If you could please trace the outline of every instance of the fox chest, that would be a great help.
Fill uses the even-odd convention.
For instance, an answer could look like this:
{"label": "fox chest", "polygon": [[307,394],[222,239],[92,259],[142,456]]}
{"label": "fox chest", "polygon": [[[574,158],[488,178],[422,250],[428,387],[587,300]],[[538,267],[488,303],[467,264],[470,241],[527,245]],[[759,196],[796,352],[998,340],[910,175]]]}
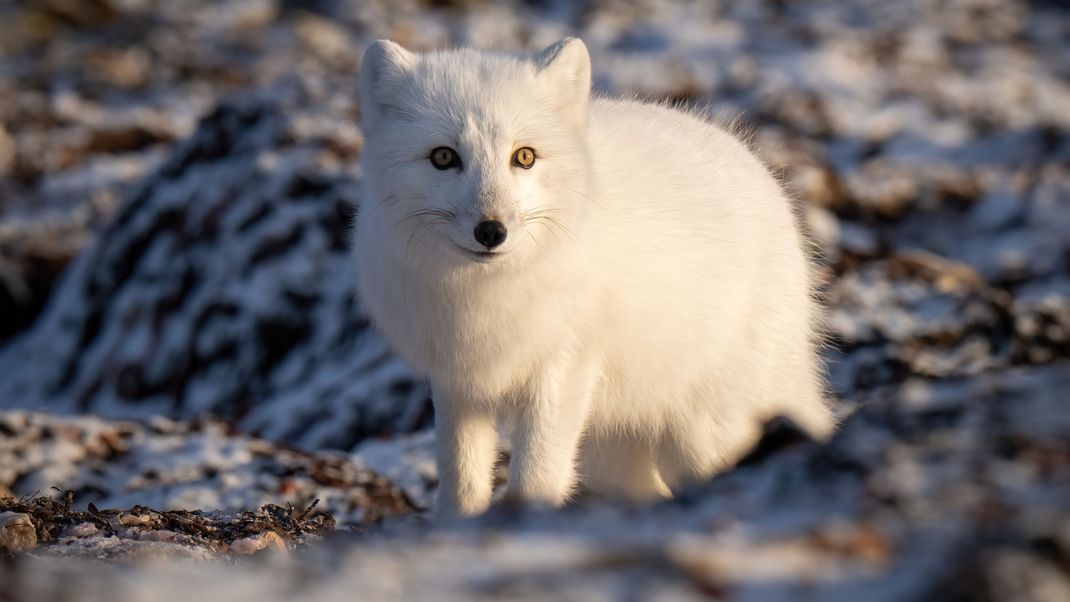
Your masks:
{"label": "fox chest", "polygon": [[478,385],[489,397],[500,394],[527,377],[546,357],[562,347],[561,310],[559,304],[550,299],[530,296],[506,289],[481,293],[396,281],[369,290],[362,300],[374,321],[393,347],[419,372],[437,382],[462,381]]}

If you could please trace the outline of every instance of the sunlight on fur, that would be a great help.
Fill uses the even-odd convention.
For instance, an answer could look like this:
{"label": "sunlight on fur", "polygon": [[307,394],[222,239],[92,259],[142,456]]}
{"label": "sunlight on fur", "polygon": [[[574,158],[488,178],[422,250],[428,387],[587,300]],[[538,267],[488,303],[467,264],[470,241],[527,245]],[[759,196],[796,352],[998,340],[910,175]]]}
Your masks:
{"label": "sunlight on fur", "polygon": [[820,317],[807,248],[786,193],[744,140],[695,113],[648,102],[592,97],[590,55],[580,39],[566,39],[532,56],[462,49],[416,55],[389,41],[377,41],[366,51],[361,77],[362,126],[366,134],[364,192],[353,240],[359,295],[376,328],[433,387],[440,481],[436,511],[443,517],[478,515],[490,506],[500,423],[511,425],[513,449],[508,497],[527,503],[561,505],[580,482],[595,493],[634,502],[662,499],[733,464],[755,444],[765,419],[786,414],[819,439],[833,430],[816,349]]}

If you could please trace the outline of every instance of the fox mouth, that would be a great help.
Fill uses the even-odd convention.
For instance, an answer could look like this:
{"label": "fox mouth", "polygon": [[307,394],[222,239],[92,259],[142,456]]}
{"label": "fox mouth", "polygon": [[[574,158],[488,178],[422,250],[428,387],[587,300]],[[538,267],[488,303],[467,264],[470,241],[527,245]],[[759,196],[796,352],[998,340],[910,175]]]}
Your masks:
{"label": "fox mouth", "polygon": [[474,251],[454,243],[454,247],[466,256],[480,263],[487,263],[492,261],[505,254],[501,252],[487,251]]}

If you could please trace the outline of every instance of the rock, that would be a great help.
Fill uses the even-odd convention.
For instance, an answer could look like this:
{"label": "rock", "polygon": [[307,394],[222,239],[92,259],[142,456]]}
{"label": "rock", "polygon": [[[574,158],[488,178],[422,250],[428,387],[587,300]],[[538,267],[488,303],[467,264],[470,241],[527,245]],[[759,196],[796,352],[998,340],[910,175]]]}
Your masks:
{"label": "rock", "polygon": [[998,230],[1014,225],[1016,221],[1023,218],[1025,211],[1023,195],[1003,190],[997,190],[991,192],[981,199],[975,207],[970,218],[977,227],[989,230]]}
{"label": "rock", "polygon": [[902,252],[886,260],[873,261],[844,274],[830,285],[827,296],[832,306],[827,323],[830,334],[847,353],[847,357],[831,359],[830,368],[838,393],[849,394],[901,381],[912,375],[952,377],[976,374],[991,368],[1010,365],[1024,349],[1010,334],[1011,304],[1006,294],[991,287],[969,266],[922,252]]}
{"label": "rock", "polygon": [[0,177],[7,177],[14,167],[16,152],[15,142],[6,131],[2,124],[0,124]]}
{"label": "rock", "polygon": [[[150,426],[129,422],[110,422],[94,418],[57,416],[41,413],[0,411],[0,439],[0,485],[16,487],[21,496],[50,491],[55,487],[72,491],[72,502],[81,505],[91,503],[103,508],[129,508],[133,510],[90,517],[98,529],[140,532],[174,528],[160,512],[151,510],[254,508],[272,504],[288,504],[296,508],[306,508],[316,499],[318,508],[333,515],[340,524],[358,526],[409,513],[414,509],[405,492],[358,460],[338,453],[303,453],[283,446],[233,433],[222,423],[207,421],[196,423],[157,420]],[[57,530],[61,537],[84,537],[91,526],[65,522]],[[113,440],[125,450],[122,454],[99,445],[100,440]]]}
{"label": "rock", "polygon": [[349,33],[346,29],[331,21],[311,14],[307,14],[300,17],[296,25],[296,32],[301,44],[311,52],[326,60],[348,62],[354,67],[358,66],[352,63],[357,55]]}
{"label": "rock", "polygon": [[[107,558],[115,561],[140,560],[139,551],[166,558],[196,557],[217,558],[236,553],[250,553],[264,549],[286,552],[290,549],[307,549],[309,545],[334,532],[337,525],[332,516],[317,509],[317,502],[297,508],[267,504],[256,510],[233,511],[189,510],[153,510],[139,504],[124,510],[100,509],[90,502],[84,512],[75,508],[73,490],[57,497],[31,496],[0,503],[0,513],[26,517],[36,529],[38,545],[34,552],[40,556],[80,556]],[[141,520],[121,520],[127,517],[136,517]]]}
{"label": "rock", "polygon": [[871,258],[877,255],[879,244],[875,233],[869,228],[853,222],[842,222],[840,229],[840,235],[838,239],[841,249],[863,258]]}
{"label": "rock", "polygon": [[833,213],[817,205],[806,205],[805,210],[805,223],[812,238],[818,245],[823,255],[830,260],[837,260],[841,243],[841,224]]}
{"label": "rock", "polygon": [[174,531],[163,529],[161,530],[146,531],[138,534],[138,539],[143,541],[172,542],[180,535]]}
{"label": "rock", "polygon": [[110,0],[46,0],[40,3],[41,11],[52,14],[62,19],[85,25],[95,25],[110,21],[119,15],[121,3]]}
{"label": "rock", "polygon": [[[361,315],[353,296],[351,270],[344,243],[352,209],[353,174],[328,150],[353,148],[344,97],[294,80],[219,107],[128,201],[107,230],[73,265],[33,332],[0,350],[0,371],[18,376],[0,383],[0,407],[47,405],[55,410],[90,411],[117,418],[162,413],[184,418],[210,412],[236,422],[243,430],[304,447],[350,449],[367,435],[410,432],[429,424],[428,391],[389,350]],[[340,140],[331,147],[324,141],[336,132]],[[324,114],[320,108],[334,104],[338,109]]]}
{"label": "rock", "polygon": [[37,544],[37,537],[32,520],[28,514],[5,511],[0,513],[0,548],[9,552],[23,552],[33,549]]}
{"label": "rock", "polygon": [[257,535],[240,539],[233,542],[230,546],[231,550],[236,554],[241,555],[250,555],[265,549],[271,551],[285,554],[289,552],[284,540],[277,533],[268,531]]}
{"label": "rock", "polygon": [[1063,278],[1032,283],[1023,287],[1014,302],[1013,309],[1015,334],[1018,341],[1017,350],[1019,359],[1032,363],[1043,363],[1067,355],[1070,351],[1070,279]]}
{"label": "rock", "polygon": [[395,437],[388,439],[376,439],[363,442],[354,450],[354,455],[359,464],[366,467],[387,478],[404,492],[409,500],[419,509],[431,509],[438,478],[435,460],[435,437],[432,431],[424,431],[416,434]]}
{"label": "rock", "polygon": [[71,525],[63,529],[60,534],[60,538],[82,538],[96,535],[99,531],[98,527],[93,523],[87,522],[83,522],[77,524]]}

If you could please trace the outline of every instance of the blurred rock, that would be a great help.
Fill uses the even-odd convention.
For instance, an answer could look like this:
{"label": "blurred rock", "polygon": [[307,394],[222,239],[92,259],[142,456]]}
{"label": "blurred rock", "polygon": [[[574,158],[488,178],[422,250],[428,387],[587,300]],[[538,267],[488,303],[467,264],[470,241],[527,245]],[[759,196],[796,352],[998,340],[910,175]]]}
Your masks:
{"label": "blurred rock", "polygon": [[[142,506],[167,510],[231,510],[285,504],[304,509],[318,499],[318,507],[346,525],[364,525],[412,512],[412,505],[403,491],[356,459],[340,454],[299,452],[267,441],[229,434],[225,425],[217,422],[177,422],[159,418],[147,425],[133,422],[109,422],[90,417],[68,418],[29,412],[0,412],[0,487],[8,487],[21,497],[53,492],[55,488],[72,491],[71,502],[83,506],[90,503],[105,508],[134,508]],[[111,532],[134,527],[166,527],[154,513],[129,512],[116,514],[99,526]],[[87,518],[80,515],[63,524],[73,529]],[[63,536],[82,537],[94,534],[72,529]]]}
{"label": "blurred rock", "polygon": [[357,67],[356,60],[358,52],[352,41],[350,34],[347,30],[329,20],[310,14],[306,14],[298,18],[296,26],[296,33],[301,43],[311,52],[323,59],[334,62],[348,62],[351,67]]}
{"label": "blurred rock", "polygon": [[[412,377],[360,315],[352,296],[351,273],[344,243],[352,209],[353,166],[330,157],[354,146],[347,123],[352,107],[349,96],[291,80],[218,108],[184,144],[144,183],[89,250],[71,268],[48,311],[30,334],[0,351],[0,370],[11,370],[13,378],[0,385],[0,406],[36,406],[42,399],[54,409],[89,411],[116,418],[160,413],[188,417],[211,411],[234,422],[246,431],[309,448],[351,448],[367,435],[408,432],[428,424],[427,388]],[[314,117],[325,128],[299,125]]]}
{"label": "blurred rock", "polygon": [[286,544],[278,534],[272,531],[268,531],[257,535],[240,539],[233,542],[230,545],[231,550],[236,554],[241,555],[250,555],[266,549],[270,551],[286,554],[288,551]]}
{"label": "blurred rock", "polygon": [[1045,363],[1070,354],[1070,279],[1062,278],[1052,281],[1032,283],[1022,289],[1020,295],[1016,298],[1014,307],[1015,333],[1019,338],[1018,353],[1022,361],[1033,363]]}
{"label": "blurred rock", "polygon": [[95,25],[112,20],[120,14],[120,7],[122,3],[112,0],[42,0],[37,2],[35,8],[45,13],[63,20],[84,25]]}
{"label": "blurred rock", "polygon": [[0,124],[0,177],[8,177],[14,166],[16,155],[16,147],[14,141],[6,131],[2,124]]}
{"label": "blurred rock", "polygon": [[848,272],[830,285],[828,296],[831,306],[828,320],[829,332],[838,346],[848,352],[846,357],[832,362],[833,381],[841,394],[849,394],[900,381],[911,374],[935,377],[965,376],[1010,364],[1021,351],[1012,335],[1012,309],[1006,294],[991,288],[970,267],[921,252],[906,252],[883,261],[869,263],[855,271]]}
{"label": "blurred rock", "polygon": [[30,551],[36,557],[95,558],[113,563],[140,564],[155,560],[196,559],[200,560],[217,559],[235,554],[246,555],[265,549],[286,554],[290,548],[305,548],[334,531],[335,521],[330,514],[314,511],[315,504],[301,510],[268,504],[256,510],[233,513],[200,510],[194,511],[177,510],[157,511],[136,504],[128,510],[100,509],[90,502],[86,511],[74,509],[73,492],[67,492],[61,499],[39,496],[27,496],[19,500],[0,501],[0,508],[15,508],[19,511],[1,514],[24,517],[32,535],[36,526],[38,546]]}
{"label": "blurred rock", "polygon": [[24,552],[33,549],[37,544],[37,538],[33,523],[28,514],[5,511],[0,513],[0,549],[9,552]]}

